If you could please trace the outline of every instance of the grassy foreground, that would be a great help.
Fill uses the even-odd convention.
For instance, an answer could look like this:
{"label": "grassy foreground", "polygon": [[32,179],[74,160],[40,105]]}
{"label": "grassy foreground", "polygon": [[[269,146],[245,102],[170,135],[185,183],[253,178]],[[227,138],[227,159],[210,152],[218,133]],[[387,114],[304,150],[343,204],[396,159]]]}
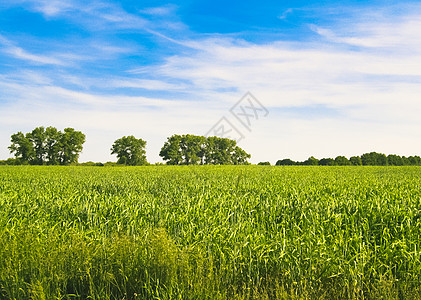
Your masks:
{"label": "grassy foreground", "polygon": [[277,167],[255,166],[137,167],[108,168],[94,167],[21,167],[1,166],[0,171],[0,299],[421,299],[421,167]]}

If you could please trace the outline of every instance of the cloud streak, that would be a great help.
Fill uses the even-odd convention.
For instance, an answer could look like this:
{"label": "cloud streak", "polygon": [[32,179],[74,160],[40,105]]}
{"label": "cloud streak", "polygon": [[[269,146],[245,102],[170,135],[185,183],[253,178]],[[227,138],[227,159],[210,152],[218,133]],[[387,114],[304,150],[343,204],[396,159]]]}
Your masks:
{"label": "cloud streak", "polygon": [[60,65],[64,65],[66,64],[62,61],[53,57],[43,55],[39,55],[30,53],[22,48],[14,45],[11,41],[4,37],[0,35],[0,45],[3,45],[3,52],[10,55],[15,58],[23,60],[28,61],[35,64]]}

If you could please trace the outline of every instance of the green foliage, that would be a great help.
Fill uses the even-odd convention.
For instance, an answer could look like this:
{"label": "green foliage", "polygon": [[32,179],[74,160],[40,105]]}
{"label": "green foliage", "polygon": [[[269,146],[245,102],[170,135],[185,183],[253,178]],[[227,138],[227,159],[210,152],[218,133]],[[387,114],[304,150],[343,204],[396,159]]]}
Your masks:
{"label": "green foliage", "polygon": [[231,152],[231,164],[236,165],[247,165],[249,164],[248,159],[252,158],[251,157],[251,155],[241,148],[237,146],[236,145],[233,152]]}
{"label": "green foliage", "polygon": [[267,162],[260,162],[256,165],[269,165],[270,166],[271,165],[269,161],[265,161]]}
{"label": "green foliage", "polygon": [[45,143],[46,136],[45,135],[45,131],[44,127],[37,127],[29,134],[28,135],[29,139],[32,144],[34,153],[34,158],[32,162],[32,164],[40,165],[44,164],[45,156],[46,156]]}
{"label": "green foliage", "polygon": [[104,164],[100,162],[96,162],[88,161],[89,162],[80,163],[76,165],[83,166],[104,166]]}
{"label": "green foliage", "polygon": [[350,156],[350,161],[351,165],[358,166],[362,165],[362,162],[361,157],[357,156],[352,156],[351,158]]}
{"label": "green foliage", "polygon": [[351,165],[351,162],[344,156],[337,156],[335,159],[335,165],[342,166],[344,166]]}
{"label": "green foliage", "polygon": [[420,299],[421,259],[419,249],[421,230],[421,173],[418,167],[379,168],[338,167],[332,168],[308,167],[262,168],[257,166],[234,166],[122,167],[116,168],[23,166],[17,167],[1,166],[0,172],[0,299]]}
{"label": "green foliage", "polygon": [[404,165],[408,165],[419,166],[421,165],[421,157],[417,156],[409,156],[407,159],[405,156],[401,159],[403,159]]}
{"label": "green foliage", "polygon": [[387,164],[389,165],[396,166],[400,166],[404,165],[404,161],[401,156],[391,154],[387,156]]}
{"label": "green foliage", "polygon": [[65,128],[60,140],[61,151],[59,152],[60,164],[65,165],[71,164],[73,163],[77,163],[79,155],[83,148],[83,144],[85,141],[85,136],[81,131],[76,131],[72,128]]}
{"label": "green foliage", "polygon": [[11,135],[11,146],[9,146],[10,153],[14,153],[16,159],[14,164],[26,164],[41,165],[45,164],[54,165],[68,165],[77,163],[80,151],[82,151],[85,140],[85,136],[81,131],[76,131],[72,128],[65,128],[63,134],[54,127],[37,127],[30,133],[24,134],[21,132]]}
{"label": "green foliage", "polygon": [[111,161],[107,162],[104,164],[104,167],[119,167],[123,165],[120,165],[115,162],[109,162]]}
{"label": "green foliage", "polygon": [[[181,152],[181,156],[184,160],[184,164],[191,165],[203,164],[205,153],[205,148],[206,138],[202,136],[196,136],[188,134],[182,136],[179,144]],[[177,154],[176,157],[180,157]]]}
{"label": "green foliage", "polygon": [[374,152],[369,152],[371,153],[366,153],[361,156],[362,164],[365,165],[379,166],[383,166],[387,165],[387,158],[385,154],[378,153]]}
{"label": "green foliage", "polygon": [[352,156],[349,160],[344,156],[338,156],[334,159],[330,158],[324,158],[318,161],[316,158],[312,157],[303,162],[295,162],[289,159],[278,160],[275,165],[311,165],[334,166],[347,166],[351,165],[358,166],[362,165],[383,166],[389,165],[394,166],[417,166],[421,165],[421,157],[418,156],[402,157],[398,155],[388,155],[386,158],[386,155],[381,153],[372,152],[370,153],[366,153],[361,156]]}
{"label": "green foliage", "polygon": [[252,156],[236,145],[236,141],[225,138],[213,137],[206,138],[202,136],[188,135],[174,135],[168,138],[161,150],[159,154],[167,163],[169,165],[195,165],[199,164],[216,165],[242,165],[249,164],[247,160]]}
{"label": "green foliage", "polygon": [[314,166],[318,165],[319,161],[319,160],[312,156],[310,157],[305,161],[300,164],[305,165],[310,165]]}
{"label": "green foliage", "polygon": [[34,148],[31,142],[30,135],[28,132],[26,135],[21,132],[16,133],[11,136],[11,141],[12,145],[7,148],[10,150],[10,153],[15,153],[15,156],[17,160],[23,164],[27,164],[33,160],[34,158],[35,153],[34,152]]}
{"label": "green foliage", "polygon": [[159,155],[165,160],[166,160],[168,165],[178,165],[183,163],[183,155],[181,149],[182,140],[182,136],[178,135],[175,134],[168,138],[164,145],[161,149]]}
{"label": "green foliage", "polygon": [[133,136],[125,136],[121,138],[116,140],[112,146],[111,150],[111,154],[117,154],[118,160],[116,163],[131,166],[147,165],[145,146],[146,148],[146,141],[141,139],[137,139]]}
{"label": "green foliage", "polygon": [[45,146],[44,144],[46,155],[46,161],[48,165],[55,165],[60,164],[61,160],[60,155],[62,147],[61,143],[62,137],[62,133],[55,128],[53,127],[47,127],[45,130]]}
{"label": "green foliage", "polygon": [[0,165],[16,165],[20,164],[18,160],[19,159],[9,158],[6,160],[0,160]]}
{"label": "green foliage", "polygon": [[286,165],[297,165],[297,162],[293,161],[290,159],[284,159],[282,160],[278,160],[275,165],[279,166]]}
{"label": "green foliage", "polygon": [[335,160],[331,158],[323,158],[318,161],[318,165],[325,166],[331,166],[336,165]]}

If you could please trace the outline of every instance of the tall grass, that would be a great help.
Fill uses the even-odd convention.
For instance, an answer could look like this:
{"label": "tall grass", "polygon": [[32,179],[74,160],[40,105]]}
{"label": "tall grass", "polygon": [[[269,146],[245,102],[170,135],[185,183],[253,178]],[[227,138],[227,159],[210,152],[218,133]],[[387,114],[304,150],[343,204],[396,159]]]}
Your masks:
{"label": "tall grass", "polygon": [[421,167],[296,167],[234,166],[138,167],[105,168],[93,167],[21,167],[1,166],[0,171],[0,299],[421,299]]}

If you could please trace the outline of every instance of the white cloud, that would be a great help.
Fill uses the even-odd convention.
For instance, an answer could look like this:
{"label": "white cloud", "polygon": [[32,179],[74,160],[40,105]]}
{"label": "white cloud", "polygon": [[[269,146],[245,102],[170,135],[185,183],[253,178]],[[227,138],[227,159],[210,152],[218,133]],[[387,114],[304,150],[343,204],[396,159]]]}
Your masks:
{"label": "white cloud", "polygon": [[289,18],[288,17],[288,15],[292,14],[294,10],[293,8],[290,8],[286,10],[279,16],[277,17],[282,20]]}
{"label": "white cloud", "polygon": [[32,54],[19,47],[10,47],[5,50],[5,52],[11,55],[16,58],[29,61],[32,62],[36,64],[46,64],[59,65],[63,65],[65,64],[61,61],[57,59],[51,57],[40,55]]}
{"label": "white cloud", "polygon": [[162,16],[167,16],[173,14],[176,8],[176,6],[171,4],[167,4],[167,5],[156,7],[151,7],[140,10],[140,13],[147,14],[145,15]]}
{"label": "white cloud", "polygon": [[43,1],[38,1],[38,5],[36,7],[37,11],[38,10],[48,17],[55,16],[62,13],[72,9],[73,7],[71,1],[50,0],[45,0]]}
{"label": "white cloud", "polygon": [[166,82],[161,80],[141,79],[117,79],[113,80],[110,80],[107,85],[116,88],[136,88],[149,90],[168,91],[179,90],[189,88],[184,84],[175,84]]}
{"label": "white cloud", "polygon": [[421,42],[419,38],[419,29],[421,26],[421,22],[419,14],[408,14],[403,18],[397,17],[391,20],[383,20],[379,21],[373,20],[355,24],[348,26],[348,24],[341,24],[333,29],[323,27],[315,25],[310,26],[311,29],[329,41],[340,44],[346,44],[354,46],[372,48],[378,51],[399,51],[402,53],[421,53]]}
{"label": "white cloud", "polygon": [[13,42],[3,36],[0,35],[0,44],[4,45],[3,52],[4,52],[18,59],[19,59],[42,65],[42,64],[53,65],[65,65],[64,62],[56,58],[50,56],[33,54],[27,51],[20,47],[15,46]]}

